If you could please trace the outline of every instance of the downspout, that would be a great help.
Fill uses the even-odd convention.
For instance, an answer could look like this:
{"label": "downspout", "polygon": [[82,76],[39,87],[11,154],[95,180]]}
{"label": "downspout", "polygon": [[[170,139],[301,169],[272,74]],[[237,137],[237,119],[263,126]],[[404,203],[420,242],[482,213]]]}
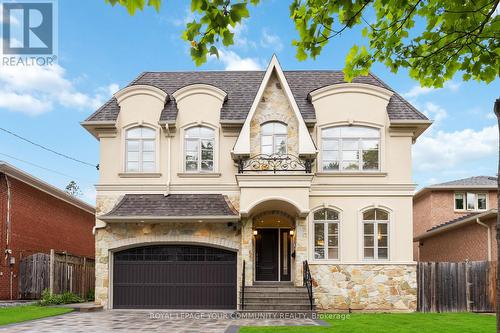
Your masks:
{"label": "downspout", "polygon": [[6,183],[7,191],[7,196],[6,219],[6,239],[5,258],[6,266],[10,266],[10,299],[13,300],[13,273],[12,266],[10,261],[11,255],[12,257],[12,252],[10,248],[11,234],[11,212],[10,214],[11,208],[11,184],[8,175],[4,173]]}
{"label": "downspout", "polygon": [[476,218],[476,223],[486,228],[487,230],[487,239],[488,257],[488,261],[491,261],[492,257],[492,253],[491,234],[491,227],[488,225],[482,222],[481,222],[479,218]]}
{"label": "downspout", "polygon": [[167,195],[170,193],[171,173],[171,138],[170,131],[167,124],[167,127],[167,174],[166,191],[165,195]]}

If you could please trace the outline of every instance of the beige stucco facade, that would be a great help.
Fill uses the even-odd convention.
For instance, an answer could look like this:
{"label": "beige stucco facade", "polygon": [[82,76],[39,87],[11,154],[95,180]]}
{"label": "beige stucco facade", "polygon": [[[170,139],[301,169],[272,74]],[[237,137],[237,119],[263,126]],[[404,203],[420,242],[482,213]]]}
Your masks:
{"label": "beige stucco facade", "polygon": [[[179,109],[175,125],[160,124],[158,120],[167,96],[158,87],[132,86],[117,93],[120,112],[114,129],[95,129],[100,142],[100,178],[97,187],[96,256],[96,302],[112,308],[112,258],[115,251],[140,245],[171,243],[201,244],[233,250],[238,253],[238,280],[240,284],[242,261],[246,263],[245,283],[250,286],[254,281],[255,252],[253,231],[256,227],[254,216],[270,211],[281,211],[292,219],[293,239],[292,281],[298,286],[302,285],[302,262],[308,259],[314,281],[316,302],[320,310],[385,310],[412,311],[416,308],[416,276],[412,250],[412,197],[414,189],[411,168],[411,146],[416,138],[418,124],[392,124],[385,110],[393,92],[366,84],[338,84],[310,94],[316,114],[316,125],[307,127],[299,114],[277,61],[273,58],[248,118],[237,130],[224,128],[220,123],[220,111],[226,97],[224,91],[210,85],[195,85],[173,94]],[[129,193],[220,193],[226,195],[240,214],[240,222],[230,226],[226,223],[206,222],[105,223],[98,217],[110,211],[123,196]],[[373,172],[326,173],[321,170],[322,149],[321,128],[342,125],[369,126],[380,130],[380,170]],[[311,172],[264,173],[254,172],[239,174],[236,161],[239,156],[259,154],[261,124],[274,119],[288,125],[287,151],[298,156],[315,159]],[[124,133],[127,129],[139,125],[150,127],[156,131],[155,172],[143,173],[126,173]],[[215,134],[214,170],[208,173],[187,173],[184,169],[184,132],[187,128],[201,125],[212,128]],[[335,260],[314,259],[312,215],[315,210],[329,207],[339,212],[339,258]],[[388,260],[367,260],[363,258],[362,213],[373,207],[389,212]]]}

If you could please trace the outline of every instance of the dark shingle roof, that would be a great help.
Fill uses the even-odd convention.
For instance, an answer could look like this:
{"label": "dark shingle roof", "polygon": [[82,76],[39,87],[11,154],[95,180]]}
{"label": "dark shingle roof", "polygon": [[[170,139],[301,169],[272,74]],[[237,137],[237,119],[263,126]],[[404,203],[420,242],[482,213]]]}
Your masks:
{"label": "dark shingle roof", "polygon": [[108,213],[102,217],[114,216],[119,217],[133,217],[137,216],[146,217],[195,216],[237,216],[238,212],[233,207],[225,196],[221,194],[171,194],[166,196],[162,194],[126,194],[118,204]]}
{"label": "dark shingle roof", "polygon": [[[221,110],[221,121],[244,121],[249,111],[264,75],[265,71],[199,71],[195,72],[145,72],[128,85],[152,85],[164,91],[170,96],[177,90],[188,85],[200,83],[212,85],[225,91],[228,96]],[[305,122],[315,121],[315,114],[313,106],[308,99],[308,94],[312,91],[326,86],[345,82],[342,71],[283,71]],[[391,98],[387,107],[388,116],[392,120],[427,120],[427,118],[401,97],[396,92]],[[115,98],[111,98],[110,100],[89,117],[85,121],[116,121],[119,111],[119,107]],[[178,109],[174,100],[170,98],[160,116],[160,121],[175,121]],[[352,82],[370,84],[394,91],[375,76],[371,74],[355,78]]]}
{"label": "dark shingle roof", "polygon": [[481,214],[477,212],[472,213],[468,214],[465,215],[454,219],[438,225],[434,226],[426,231],[427,232],[442,228],[442,227],[457,223],[464,220],[479,214]]}
{"label": "dark shingle roof", "polygon": [[476,176],[452,181],[442,183],[433,185],[431,187],[439,187],[454,186],[452,187],[461,186],[467,187],[480,186],[490,186],[496,189],[497,185],[497,178],[489,176]]}

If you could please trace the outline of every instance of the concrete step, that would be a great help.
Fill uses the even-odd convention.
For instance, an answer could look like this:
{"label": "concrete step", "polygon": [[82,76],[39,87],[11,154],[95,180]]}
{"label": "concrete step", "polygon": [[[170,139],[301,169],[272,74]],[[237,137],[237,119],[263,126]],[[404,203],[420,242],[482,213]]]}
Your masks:
{"label": "concrete step", "polygon": [[246,287],[245,288],[245,292],[251,292],[272,293],[303,293],[307,294],[307,289],[303,287],[270,287],[252,286],[248,286]]}
{"label": "concrete step", "polygon": [[[250,298],[257,299],[265,299],[269,298],[284,299],[309,299],[308,295],[307,294],[285,293],[245,293],[244,297],[250,299]],[[239,295],[242,296],[242,294]]]}
{"label": "concrete step", "polygon": [[301,298],[249,298],[245,297],[245,304],[274,304],[278,305],[287,304],[306,305],[309,305],[310,303],[309,299]]}
{"label": "concrete step", "polygon": [[310,305],[308,304],[271,304],[263,303],[249,304],[245,303],[244,308],[245,311],[252,310],[266,311],[267,310],[276,310],[284,312],[289,311],[295,311],[299,310],[306,311],[310,311]]}

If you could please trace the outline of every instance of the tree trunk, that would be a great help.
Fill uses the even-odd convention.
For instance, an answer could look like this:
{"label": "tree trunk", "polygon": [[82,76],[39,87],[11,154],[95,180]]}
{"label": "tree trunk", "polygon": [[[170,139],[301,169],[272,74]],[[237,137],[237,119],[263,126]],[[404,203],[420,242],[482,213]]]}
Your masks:
{"label": "tree trunk", "polygon": [[[496,313],[497,333],[500,333],[500,266],[497,267],[496,292]],[[500,263],[500,214],[497,213],[496,233],[497,247],[497,263]],[[497,180],[498,184],[497,193],[497,204],[498,212],[500,212],[500,192],[498,188],[500,188],[500,160],[499,158],[498,167]],[[494,112],[497,117],[499,128],[499,134],[500,132],[500,98],[496,100],[494,107]],[[500,155],[500,145],[499,147],[499,157]]]}

